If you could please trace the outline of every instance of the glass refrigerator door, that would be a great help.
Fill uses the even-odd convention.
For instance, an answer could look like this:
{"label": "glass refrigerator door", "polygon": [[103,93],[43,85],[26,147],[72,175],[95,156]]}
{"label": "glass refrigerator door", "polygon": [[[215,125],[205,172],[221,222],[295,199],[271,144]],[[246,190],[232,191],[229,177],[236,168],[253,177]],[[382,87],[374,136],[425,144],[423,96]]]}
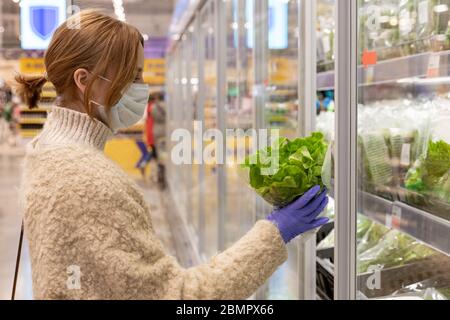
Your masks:
{"label": "glass refrigerator door", "polygon": [[[217,92],[216,88],[217,84],[217,64],[215,50],[215,26],[214,22],[215,12],[215,2],[209,2],[204,7],[200,15],[200,21],[202,48],[201,57],[203,65],[202,78],[203,112],[204,119],[203,123],[205,132],[209,129],[216,129],[218,125],[217,120]],[[201,234],[202,253],[208,258],[216,254],[218,250],[218,182],[217,165],[212,161],[203,160],[204,177],[202,183],[204,184],[202,200],[204,218],[204,226],[200,232]],[[203,150],[216,150],[214,139],[204,140]]]}
{"label": "glass refrigerator door", "polygon": [[[280,135],[289,138],[295,138],[298,134],[298,99],[298,43],[299,39],[298,34],[299,27],[298,18],[299,3],[295,1],[278,0],[250,1],[246,11],[254,28],[250,32],[247,42],[248,47],[254,48],[255,52],[255,81],[256,121],[261,123],[256,123],[257,128],[271,128],[280,130]],[[297,244],[294,240],[288,247],[289,255],[288,261],[278,269],[261,290],[261,298],[268,299],[299,299],[299,269],[298,256],[299,252]],[[258,218],[263,218],[273,209],[257,197],[257,212]]]}
{"label": "glass refrigerator door", "polygon": [[356,245],[357,298],[408,299],[450,299],[450,72],[449,0],[359,0],[358,5],[358,117],[358,160],[357,164],[358,186]]}
{"label": "glass refrigerator door", "polygon": [[[180,112],[176,112],[181,103],[181,59],[179,45],[171,54],[170,59],[171,63],[170,66],[168,90],[168,132],[171,133],[181,126],[181,121]],[[168,177],[168,182],[173,190],[178,194],[183,191],[179,182],[180,176],[180,166],[176,165],[171,161],[166,161],[168,168],[167,167]],[[168,144],[168,150],[171,150],[175,144],[175,143],[171,141],[170,136],[166,137]]]}
{"label": "glass refrigerator door", "polygon": [[[180,81],[181,101],[183,107],[179,108],[180,119],[178,128],[185,130],[192,135],[192,100],[190,82],[190,76],[191,68],[190,64],[191,60],[191,48],[190,44],[191,36],[187,31],[182,37],[179,43],[180,57]],[[180,174],[178,183],[181,189],[179,195],[182,205],[179,209],[183,219],[189,226],[192,222],[192,178],[191,165],[188,163],[182,163],[178,169]]]}
{"label": "glass refrigerator door", "polygon": [[254,225],[255,197],[254,192],[248,185],[247,172],[240,168],[243,158],[249,152],[250,138],[247,130],[252,128],[253,124],[252,113],[254,109],[252,86],[252,59],[253,49],[247,46],[248,32],[248,16],[244,15],[251,0],[232,0],[225,3],[226,13],[226,88],[225,121],[227,129],[231,129],[233,134],[227,135],[226,148],[226,183],[227,189],[226,198],[225,241],[225,247],[229,247],[249,230]]}
{"label": "glass refrigerator door", "polygon": [[[199,51],[198,48],[198,23],[196,19],[188,29],[189,49],[189,53],[188,68],[190,68],[190,76],[187,80],[189,84],[191,96],[191,103],[189,107],[192,119],[193,122],[201,120],[199,109],[199,76],[198,67],[199,69],[198,56]],[[191,192],[190,196],[191,202],[191,225],[193,229],[193,235],[198,236],[200,228],[199,227],[200,219],[199,215],[200,211],[200,162],[194,158],[196,155],[194,151],[192,155],[193,162],[190,167],[192,180]],[[195,137],[199,128],[194,123],[191,123],[191,131],[193,134],[192,145],[194,150],[196,150],[196,141]]]}

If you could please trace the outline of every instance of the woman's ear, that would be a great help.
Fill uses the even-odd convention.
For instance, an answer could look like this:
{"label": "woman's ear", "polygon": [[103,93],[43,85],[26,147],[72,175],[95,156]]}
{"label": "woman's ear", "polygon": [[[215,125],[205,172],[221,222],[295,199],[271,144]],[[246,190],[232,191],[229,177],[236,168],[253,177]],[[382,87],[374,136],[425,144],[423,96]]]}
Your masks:
{"label": "woman's ear", "polygon": [[84,94],[88,81],[89,73],[86,69],[80,68],[75,71],[73,77],[76,85],[83,94]]}

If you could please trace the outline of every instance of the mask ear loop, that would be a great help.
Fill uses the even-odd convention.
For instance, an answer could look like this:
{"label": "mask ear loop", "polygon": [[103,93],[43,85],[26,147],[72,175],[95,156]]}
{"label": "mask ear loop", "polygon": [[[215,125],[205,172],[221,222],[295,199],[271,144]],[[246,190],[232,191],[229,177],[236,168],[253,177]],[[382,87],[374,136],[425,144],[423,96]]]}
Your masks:
{"label": "mask ear loop", "polygon": [[97,75],[98,78],[99,76],[99,78],[108,82],[112,83],[113,82],[109,79],[107,79],[107,78],[100,75]]}
{"label": "mask ear loop", "polygon": [[[89,111],[92,111],[92,104],[96,105],[99,112],[102,118],[104,118],[103,121],[106,121],[108,124],[110,121],[110,116],[106,111],[104,106],[91,99],[89,101],[89,107],[91,110]],[[99,75],[95,75],[97,77],[105,81],[112,83],[113,82],[109,79],[103,76]],[[88,72],[92,75],[94,75],[92,72],[88,70]]]}

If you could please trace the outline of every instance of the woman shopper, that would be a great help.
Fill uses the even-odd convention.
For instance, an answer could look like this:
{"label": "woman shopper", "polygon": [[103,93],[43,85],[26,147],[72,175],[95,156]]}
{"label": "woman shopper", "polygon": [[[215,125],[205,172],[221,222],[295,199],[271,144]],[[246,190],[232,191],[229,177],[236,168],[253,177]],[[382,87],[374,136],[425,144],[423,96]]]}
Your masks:
{"label": "woman shopper", "polygon": [[40,135],[30,142],[25,160],[22,187],[25,230],[29,241],[32,267],[34,298],[39,299],[243,299],[249,297],[287,258],[286,243],[298,235],[326,223],[326,218],[316,218],[327,204],[326,192],[319,193],[319,187],[315,187],[291,205],[274,211],[267,219],[260,221],[237,243],[205,264],[189,269],[182,268],[173,257],[169,256],[156,238],[148,207],[138,186],[114,163],[104,155],[103,150],[106,140],[120,128],[132,125],[142,117],[148,98],[148,88],[142,83],[143,53],[143,41],[137,29],[125,23],[94,11],[82,11],[76,18],[80,28],[70,28],[67,21],[56,30],[45,56],[46,75],[39,77],[17,76],[18,90],[29,107],[36,107],[43,84],[47,81],[53,82],[59,97]]}

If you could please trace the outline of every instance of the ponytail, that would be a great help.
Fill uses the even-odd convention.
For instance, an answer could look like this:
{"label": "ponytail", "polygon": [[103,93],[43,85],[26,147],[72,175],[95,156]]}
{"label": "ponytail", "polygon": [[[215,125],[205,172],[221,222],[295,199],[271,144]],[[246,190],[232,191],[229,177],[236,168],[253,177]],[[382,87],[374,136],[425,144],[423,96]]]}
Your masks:
{"label": "ponytail", "polygon": [[25,104],[31,109],[38,107],[38,102],[40,101],[42,89],[44,85],[48,80],[46,74],[40,76],[32,75],[27,75],[19,74],[14,77],[17,83],[16,92]]}

